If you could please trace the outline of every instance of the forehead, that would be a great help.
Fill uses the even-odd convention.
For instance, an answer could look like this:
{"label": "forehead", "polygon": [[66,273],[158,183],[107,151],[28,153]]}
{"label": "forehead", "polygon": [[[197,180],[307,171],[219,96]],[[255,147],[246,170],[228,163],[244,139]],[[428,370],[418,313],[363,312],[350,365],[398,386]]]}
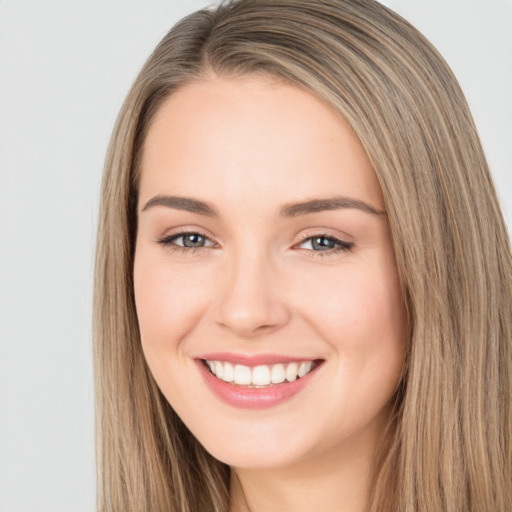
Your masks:
{"label": "forehead", "polygon": [[253,196],[265,197],[267,202],[275,201],[298,200],[310,197],[343,194],[368,201],[378,208],[382,207],[382,198],[377,179],[364,149],[351,129],[337,113],[311,93],[302,89],[260,77],[229,79],[216,77],[187,85],[172,94],[162,105],[153,119],[144,144],[141,172],[140,195],[141,199],[164,193],[195,195],[205,199],[215,193],[219,202],[244,201]]}

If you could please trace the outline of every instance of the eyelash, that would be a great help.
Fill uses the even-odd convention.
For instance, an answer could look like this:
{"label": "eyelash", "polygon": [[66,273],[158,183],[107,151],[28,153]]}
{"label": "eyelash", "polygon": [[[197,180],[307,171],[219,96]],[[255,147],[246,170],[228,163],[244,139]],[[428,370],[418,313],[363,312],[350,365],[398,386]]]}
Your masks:
{"label": "eyelash", "polygon": [[198,236],[214,244],[212,240],[207,236],[195,231],[180,231],[182,232],[165,237],[157,239],[157,243],[165,247],[174,252],[177,252],[183,254],[194,254],[206,248],[212,246],[192,247],[187,247],[178,245],[174,243],[174,241],[187,236],[194,235]]}
{"label": "eyelash", "polygon": [[315,239],[323,239],[336,244],[336,247],[322,251],[316,251],[312,249],[305,249],[310,256],[315,257],[327,257],[342,252],[348,252],[352,250],[355,245],[351,242],[344,241],[330,235],[320,233],[318,234],[310,235],[303,238],[297,245],[299,246],[310,240],[312,241]]}
{"label": "eyelash", "polygon": [[[214,242],[207,236],[195,231],[184,231],[165,237],[157,239],[157,243],[165,247],[174,252],[178,252],[182,254],[194,254],[209,247],[214,246]],[[302,238],[294,247],[299,246],[310,240],[319,239],[323,239],[338,245],[331,249],[316,251],[312,249],[303,249],[312,257],[324,257],[336,254],[340,252],[348,252],[352,250],[354,246],[353,242],[348,242],[329,235],[320,233]],[[178,245],[173,242],[179,239],[191,235],[195,235],[202,238],[206,241],[210,241],[212,245],[197,247],[187,247]]]}

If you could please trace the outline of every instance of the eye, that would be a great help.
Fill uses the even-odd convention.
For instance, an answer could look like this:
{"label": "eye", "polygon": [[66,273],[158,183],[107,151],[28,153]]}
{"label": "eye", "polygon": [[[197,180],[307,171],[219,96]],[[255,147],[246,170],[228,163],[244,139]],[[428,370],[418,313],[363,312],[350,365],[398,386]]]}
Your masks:
{"label": "eye", "polygon": [[173,237],[172,242],[179,246],[190,248],[195,248],[207,246],[213,243],[206,237],[200,234],[196,233],[188,233],[186,234],[181,234]]}
{"label": "eye", "polygon": [[183,232],[175,234],[156,240],[160,244],[175,250],[180,250],[184,251],[188,250],[199,249],[206,247],[213,246],[214,242],[206,236],[196,232]]}
{"label": "eye", "polygon": [[354,244],[350,242],[344,241],[328,235],[315,235],[304,239],[298,246],[299,248],[322,253],[332,253],[340,251],[347,251],[351,250]]}

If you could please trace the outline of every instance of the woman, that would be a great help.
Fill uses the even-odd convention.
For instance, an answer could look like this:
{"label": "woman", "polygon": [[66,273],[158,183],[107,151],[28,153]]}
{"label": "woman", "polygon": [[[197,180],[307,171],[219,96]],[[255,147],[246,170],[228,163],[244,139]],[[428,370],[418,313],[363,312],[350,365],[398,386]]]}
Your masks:
{"label": "woman", "polygon": [[414,511],[507,511],[511,504],[511,363],[512,273],[508,238],[483,153],[467,105],[453,75],[431,45],[403,19],[372,0],[234,0],[214,10],[197,12],[177,24],[158,46],[139,75],[120,113],[106,161],[97,250],[95,312],[100,510],[257,511],[261,510]]}

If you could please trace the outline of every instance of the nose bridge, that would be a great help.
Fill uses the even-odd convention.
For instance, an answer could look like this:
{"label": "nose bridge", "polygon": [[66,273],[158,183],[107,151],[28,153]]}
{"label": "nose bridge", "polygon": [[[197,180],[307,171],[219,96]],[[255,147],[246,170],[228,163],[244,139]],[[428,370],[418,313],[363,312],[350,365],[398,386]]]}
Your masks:
{"label": "nose bridge", "polygon": [[276,268],[276,263],[269,252],[260,247],[246,246],[234,251],[226,263],[226,274],[221,278],[224,282],[217,306],[216,319],[218,323],[230,329],[235,333],[242,336],[253,336],[264,331],[275,329],[285,324],[288,319],[288,311],[282,291],[279,287],[279,274]]}

